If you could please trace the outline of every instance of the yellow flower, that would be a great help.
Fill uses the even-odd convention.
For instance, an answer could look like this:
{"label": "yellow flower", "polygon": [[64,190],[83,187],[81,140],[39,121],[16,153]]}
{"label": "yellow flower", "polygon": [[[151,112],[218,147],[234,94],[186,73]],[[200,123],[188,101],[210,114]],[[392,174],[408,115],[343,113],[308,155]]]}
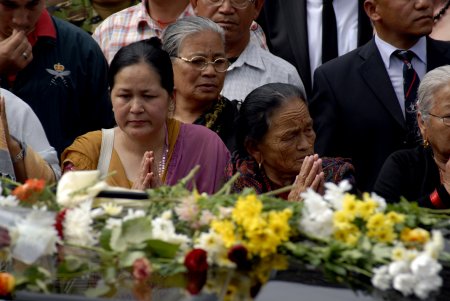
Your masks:
{"label": "yellow flower", "polygon": [[246,246],[250,254],[254,256],[258,256],[262,258],[272,254],[276,253],[277,248],[280,243],[280,238],[273,233],[270,228],[263,228],[253,232],[248,235],[248,241]]}
{"label": "yellow flower", "polygon": [[393,229],[393,227],[386,224],[385,224],[378,228],[371,229],[367,232],[367,236],[375,240],[376,241],[386,243],[392,243],[396,238],[396,234]]}
{"label": "yellow flower", "polygon": [[401,233],[400,235],[400,239],[404,242],[411,243],[417,243],[424,244],[429,241],[430,237],[430,233],[427,231],[421,228],[409,229],[411,228],[404,228]]}
{"label": "yellow flower", "polygon": [[405,219],[405,216],[396,212],[390,211],[392,212],[387,213],[386,216],[388,220],[395,224],[403,223]]}
{"label": "yellow flower", "polygon": [[354,225],[350,223],[345,224],[343,222],[341,225],[342,227],[338,229],[334,232],[334,237],[338,240],[343,242],[349,245],[355,245],[358,241],[361,235],[361,233],[358,228]]}
{"label": "yellow flower", "polygon": [[380,228],[385,222],[385,215],[382,213],[376,213],[370,217],[367,222],[366,226],[369,231]]}
{"label": "yellow flower", "polygon": [[352,218],[352,217],[347,214],[347,211],[341,210],[337,211],[336,211],[333,216],[333,224],[335,228],[339,228],[346,227],[347,224],[351,222]]}
{"label": "yellow flower", "polygon": [[290,227],[288,222],[291,215],[292,215],[292,211],[289,209],[287,209],[280,212],[272,211],[269,214],[269,222],[268,226],[273,233],[279,237],[281,241],[286,241],[289,239]]}
{"label": "yellow flower", "polygon": [[236,223],[241,224],[247,219],[251,219],[256,217],[260,215],[262,211],[263,206],[261,201],[253,194],[244,197],[240,196],[237,201],[234,210],[233,208],[232,216]]}
{"label": "yellow flower", "polygon": [[220,235],[224,243],[225,247],[229,248],[229,247],[233,246],[236,242],[235,230],[235,226],[233,222],[229,220],[213,220],[211,224],[211,228],[217,233]]}
{"label": "yellow flower", "polygon": [[356,205],[356,214],[359,218],[360,217],[365,220],[369,219],[372,216],[376,209],[378,205],[375,201],[369,199],[365,201],[358,201]]}
{"label": "yellow flower", "polygon": [[349,217],[349,218],[353,219],[355,215],[357,207],[357,200],[355,195],[347,194],[344,195],[343,206],[343,210]]}

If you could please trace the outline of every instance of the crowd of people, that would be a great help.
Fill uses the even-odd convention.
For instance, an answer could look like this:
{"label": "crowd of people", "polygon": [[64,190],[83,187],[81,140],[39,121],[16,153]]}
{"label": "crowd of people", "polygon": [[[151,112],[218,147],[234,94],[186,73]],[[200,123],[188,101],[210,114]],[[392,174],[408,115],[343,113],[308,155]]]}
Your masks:
{"label": "crowd of people", "polygon": [[99,169],[103,175],[114,173],[106,179],[110,185],[141,190],[175,183],[196,166],[201,166],[191,185],[201,192],[215,193],[227,179],[240,172],[232,187],[237,192],[249,187],[261,194],[291,185],[290,190],[278,195],[289,201],[301,201],[301,193],[310,188],[322,194],[325,182],[348,180],[356,193],[374,191],[390,202],[397,202],[403,197],[429,208],[450,208],[450,0],[444,0],[182,0],[80,0],[74,1],[0,0],[0,173],[21,182],[34,176],[55,183],[65,171]]}

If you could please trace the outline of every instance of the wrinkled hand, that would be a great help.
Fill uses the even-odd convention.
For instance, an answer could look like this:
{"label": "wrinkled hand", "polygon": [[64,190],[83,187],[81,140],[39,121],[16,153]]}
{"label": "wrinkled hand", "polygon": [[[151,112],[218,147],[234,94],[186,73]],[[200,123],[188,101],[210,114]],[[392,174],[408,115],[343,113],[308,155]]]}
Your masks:
{"label": "wrinkled hand", "polygon": [[32,47],[23,31],[18,31],[14,29],[12,34],[7,38],[1,41],[0,42],[0,74],[5,75],[15,74],[19,71],[23,69],[31,62],[33,58],[32,51]]}
{"label": "wrinkled hand", "polygon": [[134,182],[132,189],[145,190],[145,189],[154,188],[158,187],[162,185],[161,179],[160,179],[156,165],[153,151],[146,151],[142,159],[140,168],[139,173],[137,178]]}
{"label": "wrinkled hand", "polygon": [[288,201],[300,201],[301,199],[300,194],[310,188],[323,195],[324,189],[324,174],[322,170],[322,161],[317,154],[309,156],[306,156],[303,162],[299,173],[288,196]]}

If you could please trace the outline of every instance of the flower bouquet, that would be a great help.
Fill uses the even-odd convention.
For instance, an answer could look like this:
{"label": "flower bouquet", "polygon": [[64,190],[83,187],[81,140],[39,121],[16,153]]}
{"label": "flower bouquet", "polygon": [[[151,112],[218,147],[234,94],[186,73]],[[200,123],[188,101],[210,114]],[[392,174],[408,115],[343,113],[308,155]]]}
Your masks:
{"label": "flower bouquet", "polygon": [[[3,189],[4,196],[0,199],[0,216],[9,216],[4,220],[0,218],[0,226],[8,229],[11,240],[9,246],[2,249],[5,269],[14,273],[0,274],[0,293],[4,295],[10,293],[15,284],[16,290],[73,294],[83,293],[91,297],[99,296],[141,300],[148,300],[154,287],[183,287],[187,294],[212,293],[220,300],[250,300],[270,278],[272,271],[286,269],[290,258],[302,263],[305,267],[321,270],[335,282],[355,278],[380,290],[397,291],[406,296],[414,295],[424,299],[443,284],[440,276],[441,264],[449,259],[443,251],[443,234],[436,229],[448,227],[448,214],[420,208],[415,204],[404,201],[396,205],[388,205],[376,195],[363,194],[362,198],[346,193],[351,188],[345,181],[337,185],[327,183],[324,196],[311,191],[303,193],[303,203],[292,203],[266,195],[257,195],[250,189],[238,194],[229,194],[232,180],[213,196],[187,190],[184,185],[193,177],[194,171],[176,185],[139,192],[111,190],[96,171],[66,173],[60,181],[55,194],[52,189],[33,180],[17,187]],[[113,198],[102,198],[106,189]]]}

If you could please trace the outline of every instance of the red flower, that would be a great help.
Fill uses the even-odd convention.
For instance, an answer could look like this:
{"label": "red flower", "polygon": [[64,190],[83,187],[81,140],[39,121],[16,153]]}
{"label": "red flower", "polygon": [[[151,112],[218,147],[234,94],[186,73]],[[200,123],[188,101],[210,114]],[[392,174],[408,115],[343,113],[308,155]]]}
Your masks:
{"label": "red flower", "polygon": [[207,258],[207,253],[205,250],[201,249],[192,249],[186,256],[184,262],[184,264],[189,272],[203,272],[207,271],[208,267]]}
{"label": "red flower", "polygon": [[248,259],[248,252],[246,248],[242,245],[236,245],[229,250],[228,255],[228,259],[236,264],[238,268],[247,268],[250,266],[250,262]]}
{"label": "red flower", "polygon": [[139,258],[134,261],[133,266],[133,271],[132,273],[134,278],[139,281],[143,281],[147,280],[150,276],[152,272],[152,268],[151,264],[147,258]]}
{"label": "red flower", "polygon": [[56,215],[55,222],[54,226],[57,231],[59,237],[63,240],[64,238],[64,234],[63,229],[64,231],[63,223],[68,209],[66,208],[62,210]]}
{"label": "red flower", "polygon": [[12,191],[12,194],[16,196],[19,200],[26,202],[32,203],[36,201],[36,195],[40,193],[44,190],[45,186],[45,180],[39,179],[28,179],[24,184],[17,187]]}
{"label": "red flower", "polygon": [[202,272],[188,272],[187,277],[188,282],[187,283],[186,290],[192,295],[196,295],[200,293],[207,280],[207,272],[206,270]]}
{"label": "red flower", "polygon": [[10,295],[13,290],[15,286],[15,277],[8,273],[3,272],[1,273],[0,274],[0,296],[6,296]]}

